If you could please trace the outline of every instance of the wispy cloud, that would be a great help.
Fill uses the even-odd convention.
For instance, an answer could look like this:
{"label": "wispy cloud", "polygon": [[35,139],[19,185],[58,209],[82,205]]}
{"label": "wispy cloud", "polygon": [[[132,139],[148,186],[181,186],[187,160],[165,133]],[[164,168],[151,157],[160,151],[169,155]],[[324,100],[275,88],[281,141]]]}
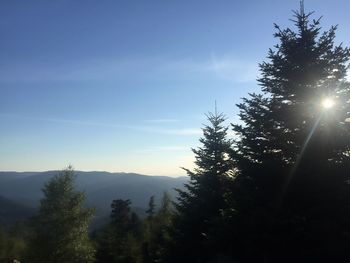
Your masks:
{"label": "wispy cloud", "polygon": [[169,61],[162,66],[163,69],[167,69],[172,71],[189,72],[189,73],[204,74],[207,76],[208,74],[212,74],[221,79],[229,80],[229,81],[241,83],[244,82],[255,82],[259,74],[258,62],[253,61],[240,59],[232,55],[223,55],[219,56],[214,53],[212,53],[209,57],[204,59],[198,60],[188,58],[180,60],[173,61]]}
{"label": "wispy cloud", "polygon": [[222,78],[237,82],[246,82],[255,81],[259,73],[258,65],[257,63],[244,60],[240,60],[227,57],[223,57],[219,58],[213,54],[211,57],[211,63],[209,69],[215,71],[216,74]]}
{"label": "wispy cloud", "polygon": [[43,64],[31,64],[9,65],[5,68],[0,68],[0,78],[4,81],[86,81],[94,80],[97,81],[104,81],[117,80],[123,78],[129,78],[138,72],[139,78],[163,78],[163,76],[172,76],[176,78],[183,75],[188,76],[189,72],[191,77],[195,74],[205,77],[212,75],[218,78],[236,82],[249,82],[254,81],[258,75],[258,67],[256,62],[252,61],[239,59],[231,55],[224,55],[218,56],[213,54],[205,58],[199,59],[183,58],[185,59],[177,59],[161,57],[148,57],[120,59],[117,58],[93,59],[82,61],[71,62],[67,65],[55,64],[41,65]]}
{"label": "wispy cloud", "polygon": [[15,114],[4,113],[0,113],[0,117],[15,118],[20,120],[39,121],[55,123],[74,125],[90,126],[95,127],[110,128],[127,129],[141,132],[154,133],[169,135],[190,136],[199,135],[202,133],[201,129],[191,128],[166,128],[150,126],[140,125],[141,126],[133,125],[123,125],[108,123],[95,122],[91,121],[71,120],[63,119],[47,118],[27,116]]}

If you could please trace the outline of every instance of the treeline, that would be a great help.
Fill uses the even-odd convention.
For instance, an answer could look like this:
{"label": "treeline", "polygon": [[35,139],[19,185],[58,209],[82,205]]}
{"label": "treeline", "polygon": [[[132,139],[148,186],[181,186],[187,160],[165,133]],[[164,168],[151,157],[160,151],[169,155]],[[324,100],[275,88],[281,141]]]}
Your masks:
{"label": "treeline", "polygon": [[44,196],[40,203],[39,212],[37,216],[25,222],[19,223],[8,231],[0,230],[0,262],[11,262],[16,259],[22,262],[156,262],[162,258],[163,245],[167,242],[172,215],[173,207],[170,197],[165,191],[157,208],[154,195],[150,197],[148,210],[144,211],[147,217],[141,218],[131,210],[131,201],[119,199],[111,201],[111,209],[110,222],[100,228],[89,233],[89,227],[94,215],[94,209],[84,207],[85,197],[84,193],[76,190],[74,186],[75,175],[73,168],[69,167],[51,179],[43,188]]}
{"label": "treeline", "polygon": [[[196,169],[187,171],[190,178],[185,191],[178,190],[178,199],[171,203],[166,195],[157,210],[151,197],[146,219],[139,219],[130,209],[130,200],[113,200],[110,224],[89,238],[88,227],[93,212],[83,207],[83,195],[72,188],[72,171],[68,169],[48,183],[44,189],[45,197],[41,203],[39,216],[34,221],[25,250],[31,252],[19,258],[24,262],[216,262],[350,262],[350,228],[350,86],[346,77],[349,66],[350,48],[335,44],[336,26],[322,33],[319,19],[315,20],[301,8],[293,18],[296,29],[275,27],[278,43],[268,53],[267,61],[259,64],[261,75],[258,80],[262,92],[251,94],[238,105],[240,122],[227,126],[225,116],[217,112],[208,114],[208,124],[203,129],[203,136],[200,140],[201,146],[194,150]],[[227,136],[233,130],[234,136]]]}

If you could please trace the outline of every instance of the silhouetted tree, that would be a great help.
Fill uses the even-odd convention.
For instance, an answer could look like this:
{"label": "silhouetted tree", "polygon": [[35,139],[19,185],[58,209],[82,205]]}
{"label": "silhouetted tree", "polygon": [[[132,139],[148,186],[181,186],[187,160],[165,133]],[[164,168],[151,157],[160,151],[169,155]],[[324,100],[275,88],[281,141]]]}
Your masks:
{"label": "silhouetted tree", "polygon": [[111,213],[111,221],[97,238],[97,255],[96,253],[97,262],[133,263],[141,261],[141,249],[142,235],[141,222],[136,214],[132,212],[130,206],[132,201],[119,199],[113,201],[111,205],[112,210]]}
{"label": "silhouetted tree", "polygon": [[186,191],[178,190],[179,195],[177,204],[175,203],[176,210],[172,235],[173,241],[172,246],[169,251],[167,262],[210,262],[216,259],[222,251],[225,241],[216,238],[216,230],[221,227],[217,223],[222,219],[222,212],[226,207],[225,195],[228,187],[233,175],[232,164],[229,158],[231,147],[231,141],[227,137],[227,132],[228,128],[224,126],[225,117],[221,114],[213,113],[209,113],[208,118],[209,124],[203,128],[203,138],[200,139],[201,146],[197,149],[193,149],[196,160],[196,168],[192,171],[185,169],[190,177],[190,182],[185,185]]}
{"label": "silhouetted tree", "polygon": [[150,198],[148,205],[148,209],[146,211],[147,216],[148,214],[148,219],[152,219],[154,215],[155,211],[155,204],[154,197],[153,194]]}
{"label": "silhouetted tree", "polygon": [[93,210],[84,207],[85,196],[84,193],[76,191],[74,185],[74,170],[69,166],[67,169],[61,172],[46,183],[43,189],[44,197],[40,202],[39,214],[35,221],[34,229],[35,235],[30,245],[30,257],[31,262],[50,262],[85,263],[94,261],[94,251],[88,236],[88,227],[93,214]]}
{"label": "silhouetted tree", "polygon": [[170,220],[172,209],[172,203],[171,198],[168,192],[166,191],[164,191],[163,194],[161,201],[159,210],[157,214],[158,216],[163,217],[165,221]]}
{"label": "silhouetted tree", "polygon": [[143,262],[160,262],[164,257],[166,245],[169,241],[169,229],[171,226],[173,212],[172,209],[172,205],[170,197],[168,193],[164,191],[161,201],[160,206],[158,210],[154,215],[154,216],[145,220],[144,227],[143,253]]}
{"label": "silhouetted tree", "polygon": [[[349,200],[350,158],[349,108],[350,87],[346,79],[350,49],[334,44],[336,26],[321,34],[320,19],[310,21],[311,14],[306,14],[301,3],[301,10],[295,13],[295,31],[289,28],[283,29],[275,25],[277,31],[274,36],[280,41],[274,48],[269,50],[268,61],[260,64],[261,76],[258,80],[262,90],[262,94],[252,94],[238,105],[243,124],[232,126],[238,137],[234,145],[233,159],[239,172],[233,190],[235,203],[231,204],[232,242],[236,256],[251,262],[314,262],[322,260],[337,262],[348,262],[349,256],[345,248],[349,246],[350,220]],[[328,108],[322,107],[322,102],[325,98],[334,101],[334,106]]]}

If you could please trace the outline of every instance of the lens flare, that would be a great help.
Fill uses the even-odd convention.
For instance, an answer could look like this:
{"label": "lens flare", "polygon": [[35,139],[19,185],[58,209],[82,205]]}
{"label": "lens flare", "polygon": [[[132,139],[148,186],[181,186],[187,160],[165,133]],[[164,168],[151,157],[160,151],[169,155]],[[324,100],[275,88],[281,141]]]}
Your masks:
{"label": "lens flare", "polygon": [[335,103],[332,99],[328,98],[327,98],[323,100],[322,103],[322,107],[325,109],[329,109],[333,107]]}

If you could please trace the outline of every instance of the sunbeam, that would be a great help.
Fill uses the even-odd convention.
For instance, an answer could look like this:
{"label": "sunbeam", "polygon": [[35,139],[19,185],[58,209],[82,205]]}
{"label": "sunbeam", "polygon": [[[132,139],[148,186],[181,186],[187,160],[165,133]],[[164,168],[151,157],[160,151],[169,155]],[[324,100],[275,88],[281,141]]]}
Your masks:
{"label": "sunbeam", "polygon": [[301,150],[290,172],[287,176],[286,180],[282,188],[281,194],[279,200],[278,198],[277,207],[279,207],[282,202],[286,192],[292,179],[294,174],[298,167],[301,161],[305,151],[312,137],[320,122],[324,115],[324,111],[322,111],[319,115],[312,128],[306,138],[301,148]]}

